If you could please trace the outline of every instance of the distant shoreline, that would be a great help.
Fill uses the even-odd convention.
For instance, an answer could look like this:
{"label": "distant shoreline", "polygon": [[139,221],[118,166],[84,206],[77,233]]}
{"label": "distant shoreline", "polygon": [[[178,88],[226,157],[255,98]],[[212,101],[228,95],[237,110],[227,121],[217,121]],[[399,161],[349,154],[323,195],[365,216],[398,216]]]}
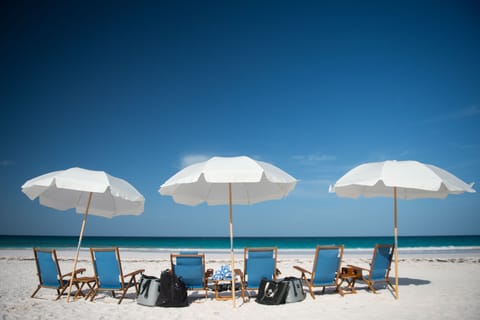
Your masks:
{"label": "distant shoreline", "polygon": [[[81,247],[107,247],[116,246],[127,249],[148,250],[164,249],[169,251],[190,250],[215,251],[230,251],[230,237],[110,237],[84,236]],[[270,247],[275,246],[284,251],[310,252],[318,245],[344,245],[346,252],[356,253],[369,252],[378,243],[393,243],[393,236],[383,237],[366,236],[362,237],[312,237],[301,236],[297,237],[234,237],[234,250],[241,250],[245,247]],[[480,236],[399,236],[399,252],[420,253],[424,252],[451,253],[456,250],[467,251],[477,251],[480,246]],[[47,247],[61,249],[67,249],[76,248],[78,241],[78,236],[8,236],[0,235],[0,248],[7,249],[16,249],[38,247]]]}

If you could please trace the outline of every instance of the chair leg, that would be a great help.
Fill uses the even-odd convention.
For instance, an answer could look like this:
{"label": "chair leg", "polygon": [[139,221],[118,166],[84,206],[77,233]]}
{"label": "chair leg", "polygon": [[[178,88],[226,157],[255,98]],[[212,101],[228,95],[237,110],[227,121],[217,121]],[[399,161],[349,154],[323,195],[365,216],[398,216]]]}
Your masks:
{"label": "chair leg", "polygon": [[69,286],[66,286],[62,288],[60,289],[62,290],[58,289],[57,290],[57,296],[56,300],[59,300],[60,298],[68,287]]}
{"label": "chair leg", "polygon": [[313,299],[315,299],[315,295],[313,291],[313,286],[310,281],[306,276],[304,272],[302,272],[300,277],[302,281],[308,288],[311,295]]}
{"label": "chair leg", "polygon": [[91,296],[90,300],[92,303],[94,299],[98,291],[99,290],[94,289]]}
{"label": "chair leg", "polygon": [[122,304],[121,303],[123,300],[125,296],[128,289],[127,287],[126,289],[125,289],[122,291],[122,295],[119,300],[118,303],[118,304]]}
{"label": "chair leg", "polygon": [[135,288],[137,295],[139,294],[139,283],[136,279],[136,276],[133,276],[133,280]]}
{"label": "chair leg", "polygon": [[394,288],[393,285],[388,277],[387,276],[386,280],[385,280],[388,285],[393,289]]}
{"label": "chair leg", "polygon": [[136,291],[137,296],[139,292],[139,290],[138,285],[136,279],[135,275],[134,277],[133,275],[130,279],[130,280],[127,285],[125,290],[126,290],[131,287],[134,287]]}
{"label": "chair leg", "polygon": [[[136,295],[138,296],[139,292],[138,284],[134,275],[130,279],[130,280],[126,286],[122,289],[121,288],[122,294],[119,300],[118,304],[120,304],[123,300],[129,288],[134,287],[136,291]],[[112,291],[112,294],[115,298],[114,292],[115,291]]]}
{"label": "chair leg", "polygon": [[35,290],[31,296],[32,299],[40,289],[41,287],[39,284],[36,290]]}
{"label": "chair leg", "polygon": [[[134,287],[136,292],[137,297],[139,293],[139,290],[137,282],[135,276],[132,276],[129,281],[127,285],[122,290],[122,294],[119,300],[118,304],[120,304],[123,300],[129,288]],[[112,292],[113,294],[113,291]]]}
{"label": "chair leg", "polygon": [[247,302],[245,295],[245,286],[243,282],[241,280],[240,285],[242,300],[244,303]]}
{"label": "chair leg", "polygon": [[341,286],[343,284],[343,280],[341,281],[337,281],[337,279],[334,283],[335,287],[335,291],[337,292],[343,297],[345,293],[344,292],[344,291]]}
{"label": "chair leg", "polygon": [[312,298],[315,299],[315,295],[313,289],[313,285],[309,282],[311,281],[306,281],[306,283],[308,287]]}

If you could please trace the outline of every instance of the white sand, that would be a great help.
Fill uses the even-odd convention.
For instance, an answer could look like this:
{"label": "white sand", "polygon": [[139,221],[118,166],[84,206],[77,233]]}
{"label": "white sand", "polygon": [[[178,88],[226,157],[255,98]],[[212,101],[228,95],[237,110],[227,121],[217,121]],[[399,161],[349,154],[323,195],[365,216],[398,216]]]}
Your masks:
{"label": "white sand", "polygon": [[[207,300],[200,297],[203,293],[189,292],[189,299],[195,301],[185,308],[175,308],[145,307],[136,304],[134,289],[120,305],[107,293],[101,292],[93,303],[82,299],[67,303],[65,296],[55,302],[55,290],[41,288],[35,299],[30,297],[38,283],[32,250],[0,250],[0,313],[1,319],[204,319],[375,319],[480,319],[480,279],[480,256],[477,251],[460,254],[439,253],[435,256],[431,254],[400,254],[400,300],[395,300],[390,290],[380,286],[377,295],[367,291],[363,283],[357,283],[357,294],[341,296],[330,289],[323,296],[319,291],[314,301],[308,293],[304,302],[277,306],[263,306],[252,300],[244,304],[239,297],[237,301],[237,309],[232,309],[232,301],[214,301],[212,292]],[[169,256],[167,251],[140,251],[121,249],[124,273],[141,268],[146,269],[145,274],[159,276],[160,272],[169,267]],[[313,253],[286,252],[279,250],[278,266],[282,272],[282,276],[300,276],[293,268],[293,264],[311,268]],[[221,252],[206,252],[207,267],[214,268],[229,262],[229,254]],[[73,267],[73,251],[59,250],[60,267],[65,274]],[[366,265],[372,255],[345,252],[344,263]],[[81,251],[79,266],[87,269],[86,275],[92,275],[91,263],[87,251]],[[236,255],[238,267],[243,267],[242,262],[243,257],[240,252]]]}

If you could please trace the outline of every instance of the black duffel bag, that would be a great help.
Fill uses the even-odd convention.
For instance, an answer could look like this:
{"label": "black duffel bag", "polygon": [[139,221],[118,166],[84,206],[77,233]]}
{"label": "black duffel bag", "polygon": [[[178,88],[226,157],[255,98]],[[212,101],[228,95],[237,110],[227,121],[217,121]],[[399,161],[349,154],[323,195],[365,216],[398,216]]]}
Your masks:
{"label": "black duffel bag", "polygon": [[259,286],[258,293],[257,297],[255,301],[258,303],[268,305],[275,305],[284,304],[288,293],[288,282],[281,281],[277,281],[262,279]]}

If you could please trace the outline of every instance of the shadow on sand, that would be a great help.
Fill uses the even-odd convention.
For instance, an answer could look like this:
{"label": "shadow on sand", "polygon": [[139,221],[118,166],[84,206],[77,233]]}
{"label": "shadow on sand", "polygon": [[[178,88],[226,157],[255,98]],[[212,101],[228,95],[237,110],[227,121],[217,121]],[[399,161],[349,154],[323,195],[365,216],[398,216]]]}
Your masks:
{"label": "shadow on sand", "polygon": [[[431,281],[427,280],[419,279],[405,278],[399,277],[399,286],[408,286],[413,285],[417,286],[422,285],[427,285],[431,283]],[[392,279],[392,283],[394,283],[396,279]]]}
{"label": "shadow on sand", "polygon": [[[406,286],[410,286],[412,285],[416,286],[427,285],[431,283],[432,282],[428,280],[399,277],[399,287]],[[385,289],[389,291],[394,296],[395,296],[395,292],[385,283],[383,282],[379,282],[373,285],[376,290],[381,290]],[[355,287],[357,291],[358,290],[363,290],[370,291],[368,287],[362,281],[358,281]],[[391,282],[394,287],[395,284],[395,278],[390,278]]]}

